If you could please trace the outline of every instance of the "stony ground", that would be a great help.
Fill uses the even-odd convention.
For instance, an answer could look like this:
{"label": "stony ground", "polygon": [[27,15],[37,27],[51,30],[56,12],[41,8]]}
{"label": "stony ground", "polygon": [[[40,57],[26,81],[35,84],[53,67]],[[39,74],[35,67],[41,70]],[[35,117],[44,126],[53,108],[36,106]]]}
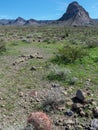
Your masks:
{"label": "stony ground", "polygon": [[[26,129],[27,125],[27,119],[30,113],[38,111],[42,111],[46,113],[49,117],[52,123],[53,130],[87,130],[91,129],[92,130],[96,130],[98,127],[98,90],[97,88],[98,84],[97,80],[93,79],[97,79],[98,75],[97,73],[93,73],[93,69],[94,70],[98,71],[97,65],[91,66],[92,70],[88,67],[83,69],[86,65],[81,65],[82,67],[80,75],[78,77],[79,81],[80,82],[74,85],[72,84],[66,84],[65,82],[54,80],[51,81],[46,78],[55,65],[51,63],[50,59],[54,56],[57,50],[63,44],[55,43],[56,44],[49,43],[35,42],[27,43],[18,41],[12,42],[14,39],[12,36],[10,38],[11,42],[7,43],[7,52],[0,56],[0,128],[3,130],[17,130]],[[76,69],[80,67],[76,65],[76,68],[71,68],[78,73],[80,72]],[[88,75],[84,74],[82,75],[82,70],[87,72]],[[75,82],[78,78],[74,78]],[[18,37],[15,35],[15,39]],[[70,68],[74,66],[70,66]],[[91,75],[95,77],[91,77]]]}

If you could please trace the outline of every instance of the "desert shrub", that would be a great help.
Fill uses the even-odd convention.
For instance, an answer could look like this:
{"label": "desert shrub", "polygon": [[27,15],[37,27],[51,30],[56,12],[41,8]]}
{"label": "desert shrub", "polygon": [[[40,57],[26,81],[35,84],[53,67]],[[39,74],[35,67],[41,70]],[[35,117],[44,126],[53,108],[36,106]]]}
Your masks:
{"label": "desert shrub", "polygon": [[47,42],[45,43],[49,44],[53,43],[51,44],[56,43],[56,40],[55,39],[47,38],[43,40],[43,42]]}
{"label": "desert shrub", "polygon": [[61,68],[62,67],[55,65],[57,66],[52,67],[48,74],[47,78],[49,79],[47,80],[54,81],[61,81],[65,83],[70,85],[74,85],[78,82],[78,78],[77,77],[73,77],[72,73],[71,72],[68,68],[63,68],[65,67]]}
{"label": "desert shrub", "polygon": [[20,44],[18,43],[20,42],[14,41],[10,44],[13,46],[16,46]]}
{"label": "desert shrub", "polygon": [[82,46],[78,45],[67,45],[62,48],[58,50],[58,53],[56,57],[56,60],[60,61],[62,63],[73,63],[77,60],[81,60],[86,54],[87,56],[87,53],[86,48],[85,50]]}
{"label": "desert shrub", "polygon": [[50,38],[47,38],[42,41],[45,42],[49,44],[51,43]]}
{"label": "desert shrub", "polygon": [[86,42],[87,48],[93,48],[98,47],[98,41],[91,40],[87,40]]}
{"label": "desert shrub", "polygon": [[32,42],[28,39],[24,38],[23,37],[22,42],[26,43],[30,43]]}
{"label": "desert shrub", "polygon": [[68,81],[69,86],[70,85],[74,85],[78,82],[78,78],[76,77],[71,77]]}
{"label": "desert shrub", "polygon": [[6,47],[5,43],[1,38],[0,43],[0,54],[5,51],[6,51]]}
{"label": "desert shrub", "polygon": [[45,95],[44,99],[42,103],[42,107],[44,111],[49,112],[57,110],[57,109],[59,106],[64,104],[65,102],[65,95],[61,92],[63,91],[61,87],[58,87],[54,88],[48,91]]}
{"label": "desert shrub", "polygon": [[57,67],[59,66],[53,66],[55,67],[51,68],[50,72],[47,77],[49,80],[56,80],[61,81],[65,81],[70,77],[70,73],[71,73],[69,69],[63,68]]}

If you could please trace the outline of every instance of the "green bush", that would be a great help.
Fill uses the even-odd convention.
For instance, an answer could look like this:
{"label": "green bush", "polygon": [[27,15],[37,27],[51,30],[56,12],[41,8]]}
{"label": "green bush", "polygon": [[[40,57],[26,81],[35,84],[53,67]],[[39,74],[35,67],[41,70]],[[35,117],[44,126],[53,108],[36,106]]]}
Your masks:
{"label": "green bush", "polygon": [[73,63],[77,60],[81,60],[86,54],[87,56],[87,53],[86,48],[85,50],[82,46],[78,45],[67,45],[63,47],[64,48],[59,49],[57,56],[57,60],[64,63]]}
{"label": "green bush", "polygon": [[2,40],[0,40],[0,54],[5,51],[6,51],[6,46],[4,41]]}

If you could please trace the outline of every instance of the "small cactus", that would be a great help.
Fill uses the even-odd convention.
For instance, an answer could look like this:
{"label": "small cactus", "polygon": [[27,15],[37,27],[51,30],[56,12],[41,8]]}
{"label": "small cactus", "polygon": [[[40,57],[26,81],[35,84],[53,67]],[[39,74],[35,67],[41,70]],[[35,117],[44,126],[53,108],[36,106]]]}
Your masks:
{"label": "small cactus", "polygon": [[27,123],[28,123],[32,124],[35,128],[37,130],[51,130],[51,122],[47,115],[45,113],[41,112],[33,112],[33,114],[32,112],[28,118]]}

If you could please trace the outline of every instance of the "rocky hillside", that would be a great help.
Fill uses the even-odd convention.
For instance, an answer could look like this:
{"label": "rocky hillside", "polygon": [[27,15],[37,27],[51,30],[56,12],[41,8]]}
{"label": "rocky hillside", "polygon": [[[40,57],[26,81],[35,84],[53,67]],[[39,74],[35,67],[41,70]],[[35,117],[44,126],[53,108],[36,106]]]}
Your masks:
{"label": "rocky hillside", "polygon": [[26,25],[39,25],[37,20],[31,19],[30,19],[26,21],[25,24]]}
{"label": "rocky hillside", "polygon": [[88,12],[81,6],[76,2],[72,2],[71,5],[70,3],[67,9],[66,13],[64,13],[64,15],[58,20],[61,21],[65,21],[67,25],[74,25],[78,26],[85,25],[90,25],[95,24],[95,21],[91,19]]}
{"label": "rocky hillside", "polygon": [[16,18],[18,19],[12,21],[11,23],[10,21],[10,24],[17,25],[24,25],[26,21],[26,20],[20,17]]}

